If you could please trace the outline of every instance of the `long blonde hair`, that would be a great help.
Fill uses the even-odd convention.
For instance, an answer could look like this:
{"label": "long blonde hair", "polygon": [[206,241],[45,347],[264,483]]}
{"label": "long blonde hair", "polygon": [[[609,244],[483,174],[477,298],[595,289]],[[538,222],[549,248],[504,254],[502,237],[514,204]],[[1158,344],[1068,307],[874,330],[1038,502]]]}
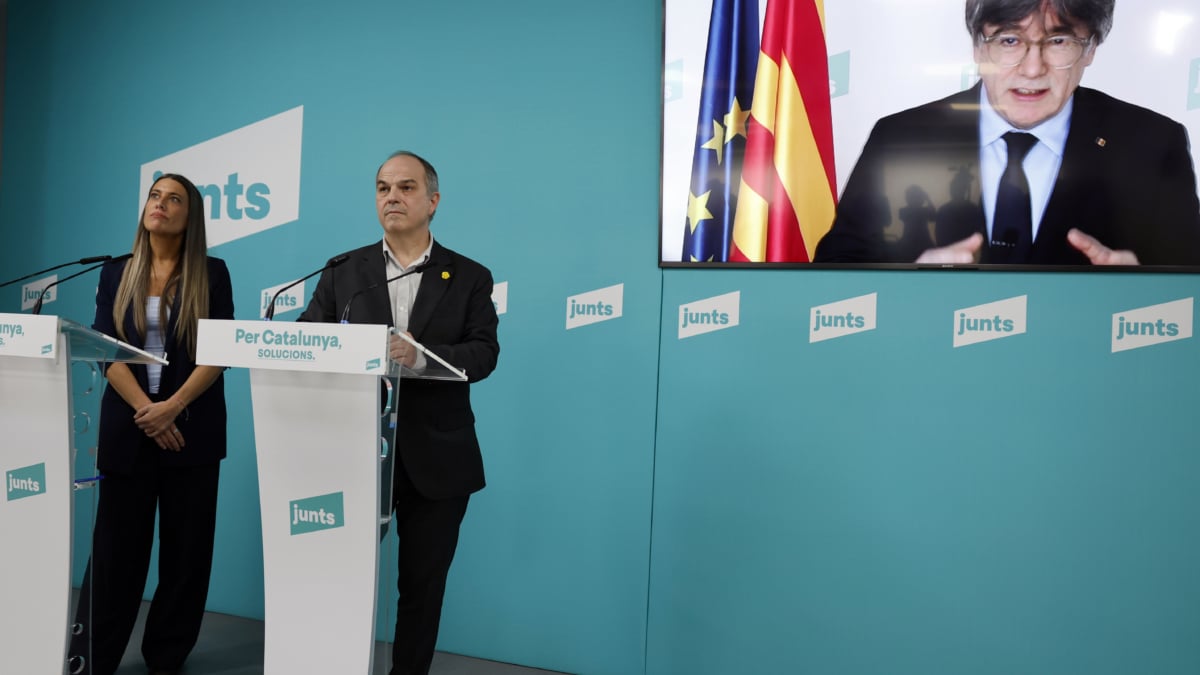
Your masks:
{"label": "long blonde hair", "polygon": [[[169,178],[183,186],[188,198],[186,227],[180,253],[180,261],[165,284],[159,308],[159,324],[166,333],[169,306],[176,316],[176,341],[186,349],[190,359],[195,360],[198,320],[208,318],[209,306],[209,290],[203,196],[191,181],[179,174],[163,174],[155,180],[151,190],[163,179]],[[138,223],[132,250],[132,257],[124,269],[114,302],[113,317],[120,339],[129,341],[125,331],[125,316],[131,309],[137,334],[144,338],[147,329],[146,302],[152,268],[152,256],[149,233],[144,226],[146,204]]]}

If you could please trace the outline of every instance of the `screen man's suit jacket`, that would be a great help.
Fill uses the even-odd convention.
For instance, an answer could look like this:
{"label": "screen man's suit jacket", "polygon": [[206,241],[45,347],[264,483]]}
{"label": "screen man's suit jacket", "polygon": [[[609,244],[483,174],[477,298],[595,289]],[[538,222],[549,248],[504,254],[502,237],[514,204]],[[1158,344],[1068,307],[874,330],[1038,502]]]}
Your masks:
{"label": "screen man's suit jacket", "polygon": [[[440,499],[467,495],[485,487],[483,465],[467,383],[406,379],[399,386],[397,452],[415,488],[428,499]],[[498,359],[497,316],[492,299],[493,277],[487,268],[434,242],[412,309],[408,329],[415,339],[452,365],[465,370],[470,382],[478,382],[493,372]],[[350,260],[322,274],[300,321],[337,322],[350,302],[349,322],[393,325],[391,303],[386,283],[386,264],[381,241],[346,253]]]}
{"label": "screen man's suit jacket", "polygon": [[[1145,265],[1200,265],[1200,206],[1186,132],[1183,126],[1154,112],[1117,100],[1101,92],[1081,87],[1075,91],[1072,116],[1061,167],[1027,262],[1033,264],[1087,265],[1089,260],[1066,241],[1067,230],[1076,227],[1114,250],[1131,249]],[[842,194],[832,228],[818,245],[814,262],[913,262],[927,247],[947,245],[980,231],[985,237],[980,262],[989,263],[989,248],[979,186],[979,118],[980,84],[967,91],[881,119],[874,128]]]}
{"label": "screen man's suit jacket", "polygon": [[[160,463],[170,466],[194,466],[218,462],[226,456],[227,433],[225,400],[222,374],[174,420],[187,444],[181,452],[161,451]],[[109,385],[102,396],[98,441],[98,468],[105,473],[127,473],[132,470],[137,451],[146,435],[133,420],[135,410]],[[164,400],[175,393],[191,375],[196,365],[182,344],[176,343],[176,312],[169,316],[165,339],[167,364],[161,371],[158,396]],[[126,262],[106,264],[101,270],[93,329],[120,340],[113,317],[114,302]],[[207,257],[210,296],[208,319],[234,319],[234,308],[230,276],[226,264],[219,258]],[[125,341],[135,347],[145,348],[145,336],[137,333],[131,308],[124,318]],[[147,369],[145,365],[128,365],[143,391],[149,392]],[[179,302],[177,293],[171,304]]]}

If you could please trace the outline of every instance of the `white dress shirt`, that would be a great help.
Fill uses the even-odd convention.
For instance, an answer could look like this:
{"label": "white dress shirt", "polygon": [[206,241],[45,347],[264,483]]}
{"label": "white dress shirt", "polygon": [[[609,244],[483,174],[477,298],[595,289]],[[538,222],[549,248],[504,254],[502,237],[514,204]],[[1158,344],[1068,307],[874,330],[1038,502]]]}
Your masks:
{"label": "white dress shirt", "polygon": [[1073,96],[1055,116],[1028,130],[1015,129],[990,106],[986,89],[981,87],[979,135],[980,143],[980,175],[981,195],[989,240],[992,235],[994,215],[999,182],[1007,164],[1007,145],[1003,138],[1004,134],[1013,131],[1032,134],[1039,140],[1030,150],[1022,164],[1029,185],[1033,237],[1035,242],[1040,223],[1059,173],[1073,109]]}
{"label": "white dress shirt", "polygon": [[[411,313],[419,288],[423,272],[417,272],[387,284],[389,296],[391,303],[394,326],[397,333],[408,331]],[[382,243],[386,262],[385,278],[390,279],[427,262],[430,258],[433,242],[431,235],[429,245],[420,256],[405,267],[394,256],[385,239]],[[412,369],[418,371],[424,369],[426,361],[423,354],[418,353],[416,362]]]}

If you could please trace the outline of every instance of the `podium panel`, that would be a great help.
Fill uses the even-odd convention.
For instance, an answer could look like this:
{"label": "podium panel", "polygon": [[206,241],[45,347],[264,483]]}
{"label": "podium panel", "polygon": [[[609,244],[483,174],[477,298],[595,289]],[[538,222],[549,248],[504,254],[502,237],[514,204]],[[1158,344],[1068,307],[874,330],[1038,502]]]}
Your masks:
{"label": "podium panel", "polygon": [[354,375],[254,369],[250,372],[262,518],[265,608],[265,660],[267,673],[322,672],[368,673],[372,667],[378,550],[379,432],[380,387],[377,378]]}
{"label": "podium panel", "polygon": [[198,364],[249,368],[263,535],[266,673],[322,672],[369,673],[373,668],[379,548],[381,472],[381,377],[387,376],[387,326],[201,320],[197,360]]}
{"label": "podium panel", "polygon": [[[262,519],[265,609],[265,673],[370,673],[375,671],[376,618],[395,614],[395,593],[379,588],[381,525],[390,519],[392,463],[395,453],[396,396],[402,377],[465,381],[465,373],[403,334],[421,355],[413,369],[400,368],[388,359],[389,328],[383,325],[201,320],[197,364],[249,368]],[[385,564],[395,570],[395,556],[385,556]]]}
{"label": "podium panel", "polygon": [[0,428],[5,429],[5,449],[0,455],[0,473],[4,481],[4,497],[0,502],[0,538],[3,542],[3,572],[0,577],[0,655],[5,673],[54,673],[63,671],[70,620],[72,503],[71,446],[72,414],[66,337],[58,336],[58,359],[0,357]]}
{"label": "podium panel", "polygon": [[[0,427],[5,433],[5,446],[0,458],[4,496],[0,500],[0,542],[4,542],[0,583],[0,671],[18,673],[63,673],[71,625],[71,601],[74,475],[74,420],[71,363],[109,361],[167,364],[165,360],[70,321],[51,316],[0,313]],[[98,385],[97,372],[93,369],[89,393]]]}

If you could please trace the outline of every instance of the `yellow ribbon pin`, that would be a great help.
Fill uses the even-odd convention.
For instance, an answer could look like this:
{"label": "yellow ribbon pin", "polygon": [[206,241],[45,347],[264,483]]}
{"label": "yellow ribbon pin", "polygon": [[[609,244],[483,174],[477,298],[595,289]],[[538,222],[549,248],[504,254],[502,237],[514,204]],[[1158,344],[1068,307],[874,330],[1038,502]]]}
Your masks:
{"label": "yellow ribbon pin", "polygon": [[441,274],[441,279],[446,280],[450,278],[450,273],[447,271],[443,271]]}

